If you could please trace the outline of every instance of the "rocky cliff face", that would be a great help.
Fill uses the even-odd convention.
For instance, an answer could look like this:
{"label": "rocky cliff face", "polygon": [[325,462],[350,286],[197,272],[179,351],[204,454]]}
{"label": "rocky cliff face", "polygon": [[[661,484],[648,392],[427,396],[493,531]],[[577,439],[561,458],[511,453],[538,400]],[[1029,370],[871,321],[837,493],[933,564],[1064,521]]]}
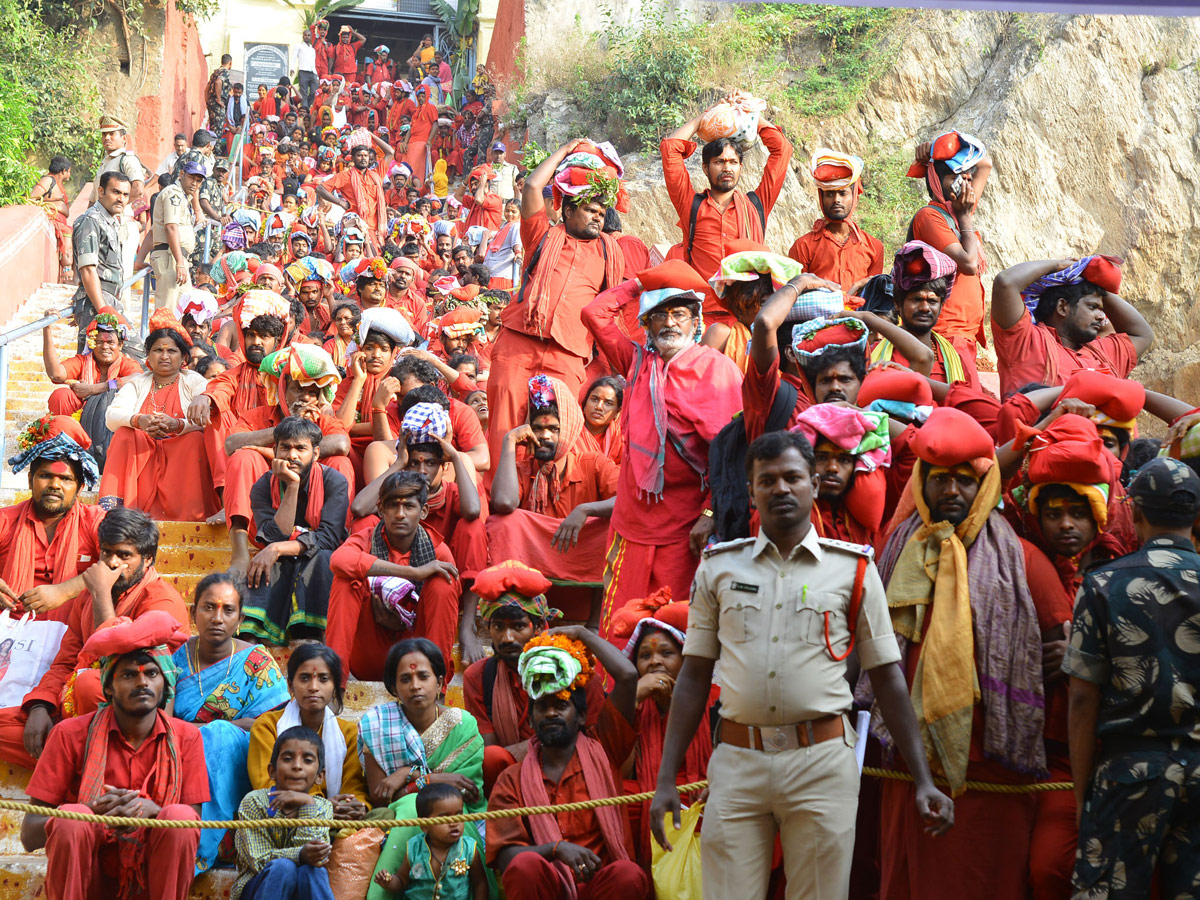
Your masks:
{"label": "rocky cliff face", "polygon": [[[992,274],[1018,261],[1102,252],[1126,258],[1123,292],[1155,327],[1158,341],[1137,372],[1148,385],[1200,402],[1200,310],[1194,299],[1200,279],[1200,72],[1200,19],[1129,16],[1068,16],[914,12],[889,39],[895,60],[846,114],[814,125],[812,134],[792,135],[800,174],[790,177],[771,220],[767,236],[770,246],[783,252],[819,215],[805,167],[812,150],[819,144],[853,150],[878,166],[907,167],[909,149],[948,127],[960,128],[987,142],[996,165],[977,217]],[[656,159],[633,156],[627,159],[633,207],[626,229],[650,242],[677,242],[676,216],[661,186],[661,167]],[[579,130],[576,110],[549,96],[533,136],[549,145]],[[765,154],[758,147],[748,159],[747,184],[756,184]]]}

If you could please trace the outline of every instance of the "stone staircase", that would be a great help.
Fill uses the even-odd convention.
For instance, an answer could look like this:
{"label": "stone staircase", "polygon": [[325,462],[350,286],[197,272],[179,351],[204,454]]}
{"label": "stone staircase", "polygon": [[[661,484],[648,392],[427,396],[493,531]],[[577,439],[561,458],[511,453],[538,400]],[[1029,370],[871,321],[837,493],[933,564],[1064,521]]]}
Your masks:
{"label": "stone staircase", "polygon": [[[0,478],[0,505],[8,505],[28,497],[28,483],[24,473],[14,476],[5,463],[16,450],[16,438],[28,423],[46,413],[46,399],[53,387],[45,374],[42,361],[42,334],[34,333],[7,346],[8,357],[7,404],[4,421],[4,450]],[[157,569],[188,601],[197,583],[206,575],[227,569],[231,556],[226,528],[187,522],[159,522],[160,538]],[[24,853],[19,837],[22,814],[0,811],[0,900],[33,900],[44,896],[45,853]],[[42,317],[46,310],[66,307],[74,291],[70,286],[44,285],[0,330],[7,331]],[[381,683],[351,680],[346,689],[344,716],[356,720],[369,708],[390,699]],[[236,874],[233,870],[213,870],[198,878],[191,892],[192,900],[215,900],[227,898]],[[31,771],[0,763],[0,799],[24,800]],[[54,327],[55,346],[62,359],[75,353],[75,330],[62,322]],[[447,691],[447,704],[462,706],[461,663],[455,650],[455,676]],[[285,670],[292,647],[271,648],[280,668]],[[84,502],[94,502],[96,496],[84,493]]]}

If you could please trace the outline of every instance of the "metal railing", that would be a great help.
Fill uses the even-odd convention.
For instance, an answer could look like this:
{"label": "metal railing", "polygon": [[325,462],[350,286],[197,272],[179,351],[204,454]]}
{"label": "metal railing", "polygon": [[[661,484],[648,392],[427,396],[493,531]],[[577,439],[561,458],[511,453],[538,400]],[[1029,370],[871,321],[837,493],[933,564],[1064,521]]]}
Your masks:
{"label": "metal railing", "polygon": [[[9,330],[0,334],[0,465],[7,464],[6,443],[9,361],[9,345],[22,338],[41,331],[47,327],[73,314],[74,303],[31,322]],[[147,266],[136,272],[122,283],[118,292],[118,296],[127,288],[131,287],[139,278],[143,280],[141,321],[139,332],[140,339],[143,343],[148,333],[149,310],[152,276],[152,270]]]}

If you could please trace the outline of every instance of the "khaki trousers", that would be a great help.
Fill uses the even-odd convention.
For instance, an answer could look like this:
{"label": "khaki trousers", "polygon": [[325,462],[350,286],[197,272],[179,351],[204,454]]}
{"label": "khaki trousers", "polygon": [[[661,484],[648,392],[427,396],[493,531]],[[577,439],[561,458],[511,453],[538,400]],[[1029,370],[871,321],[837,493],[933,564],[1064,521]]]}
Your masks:
{"label": "khaki trousers", "polygon": [[775,754],[721,744],[713,751],[708,769],[710,792],[703,819],[701,849],[704,900],[763,900],[767,889],[776,835],[780,838],[787,881],[786,900],[844,900],[848,896],[860,778],[853,748],[855,736],[847,721],[845,737]]}
{"label": "khaki trousers", "polygon": [[190,285],[190,279],[183,285],[177,285],[177,271],[176,262],[170,249],[154,250],[149,257],[149,261],[155,275],[155,307],[159,309],[167,308],[174,314],[177,299],[181,291]]}

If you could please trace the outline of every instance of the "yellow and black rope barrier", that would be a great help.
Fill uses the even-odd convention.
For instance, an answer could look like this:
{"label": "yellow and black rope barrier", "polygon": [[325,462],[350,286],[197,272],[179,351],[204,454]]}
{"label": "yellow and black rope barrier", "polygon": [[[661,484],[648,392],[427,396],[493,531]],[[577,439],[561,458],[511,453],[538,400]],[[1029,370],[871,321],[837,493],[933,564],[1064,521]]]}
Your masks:
{"label": "yellow and black rope barrier", "polygon": [[[449,816],[408,819],[365,819],[359,820],[299,818],[216,821],[153,819],[101,815],[62,810],[20,801],[0,799],[0,810],[95,823],[114,828],[206,828],[235,830],[276,828],[285,825],[290,828],[305,827],[356,830],[366,828],[385,830],[400,827],[413,827],[492,820],[641,803],[653,799],[653,791],[635,794],[554,805],[495,810]],[[1073,782],[1039,782],[1018,784],[966,781],[967,791],[1014,794],[1069,790],[1073,789]],[[912,781],[912,775],[907,772],[868,767],[863,769],[864,775],[892,780]],[[707,780],[679,786],[680,794],[695,793],[708,787]],[[935,778],[939,786],[946,786],[945,779]]]}

